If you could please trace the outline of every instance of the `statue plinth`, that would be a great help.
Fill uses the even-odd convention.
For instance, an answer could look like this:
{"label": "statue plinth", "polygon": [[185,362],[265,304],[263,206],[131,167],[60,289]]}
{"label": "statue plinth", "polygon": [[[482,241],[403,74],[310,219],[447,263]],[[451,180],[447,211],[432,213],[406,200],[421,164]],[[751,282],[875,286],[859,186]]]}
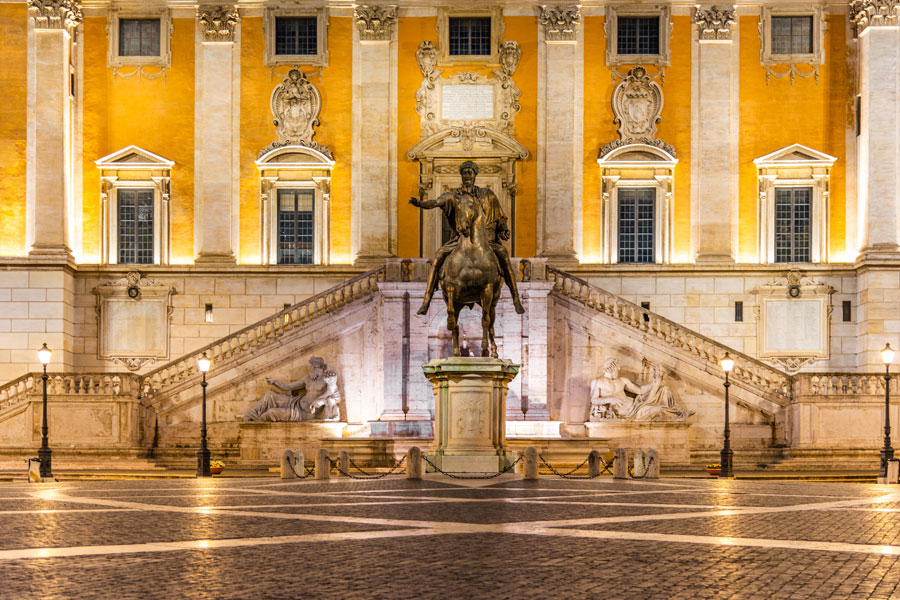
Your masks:
{"label": "statue plinth", "polygon": [[504,469],[511,461],[506,441],[506,400],[508,385],[518,373],[519,366],[507,360],[484,357],[451,357],[431,361],[423,366],[425,376],[432,382],[435,396],[435,446],[429,460],[446,472],[496,472]]}

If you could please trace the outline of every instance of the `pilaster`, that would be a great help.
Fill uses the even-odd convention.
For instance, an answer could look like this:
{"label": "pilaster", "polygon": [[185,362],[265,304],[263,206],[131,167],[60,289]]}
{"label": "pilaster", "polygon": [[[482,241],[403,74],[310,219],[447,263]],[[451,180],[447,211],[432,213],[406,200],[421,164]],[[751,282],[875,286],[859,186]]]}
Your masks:
{"label": "pilaster", "polygon": [[859,244],[862,249],[859,259],[900,259],[900,175],[900,136],[898,132],[898,115],[900,111],[900,35],[898,19],[900,4],[897,0],[856,0],[850,4],[850,17],[858,36],[859,75],[861,104],[858,161],[858,197],[861,226]]}
{"label": "pilaster", "polygon": [[26,202],[27,242],[30,248],[29,256],[68,260],[72,259],[69,236],[69,205],[73,201],[72,184],[73,136],[71,84],[72,68],[72,33],[82,19],[81,4],[76,0],[29,0],[28,7],[33,38],[28,63],[29,96],[27,156],[28,164]]}
{"label": "pilaster", "polygon": [[353,37],[353,157],[351,225],[352,229],[351,252],[355,264],[378,263],[396,254],[397,138],[396,108],[397,104],[397,45],[395,37],[396,6],[368,6],[362,5],[355,8],[356,30]]}
{"label": "pilaster", "polygon": [[695,89],[697,120],[701,126],[694,132],[697,137],[694,160],[697,164],[696,258],[697,262],[734,262],[736,253],[735,240],[731,226],[736,222],[736,190],[734,184],[737,173],[736,154],[737,138],[731,123],[737,116],[734,112],[734,79],[738,74],[731,69],[734,46],[732,29],[735,23],[735,7],[699,6],[695,10],[693,19],[697,28],[695,42],[698,46]]}
{"label": "pilaster", "polygon": [[538,114],[544,143],[538,143],[539,187],[538,199],[539,221],[539,255],[557,263],[575,263],[581,246],[581,203],[583,135],[582,119],[583,111],[583,43],[580,8],[576,5],[541,7],[539,31],[540,56],[539,77],[543,84],[539,91]]}
{"label": "pilaster", "polygon": [[240,107],[234,92],[234,84],[239,75],[234,66],[235,32],[239,22],[238,10],[232,6],[200,6],[197,11],[199,41],[195,67],[197,85],[195,111],[196,134],[195,261],[199,263],[235,263],[236,259],[238,211],[236,207],[237,192],[234,163],[236,138],[232,124]]}

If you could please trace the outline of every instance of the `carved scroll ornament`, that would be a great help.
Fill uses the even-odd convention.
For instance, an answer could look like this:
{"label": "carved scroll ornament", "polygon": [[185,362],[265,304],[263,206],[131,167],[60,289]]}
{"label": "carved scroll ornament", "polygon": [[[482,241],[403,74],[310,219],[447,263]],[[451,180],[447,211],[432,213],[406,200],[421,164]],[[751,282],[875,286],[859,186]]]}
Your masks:
{"label": "carved scroll ornament", "polygon": [[581,22],[581,15],[579,5],[568,5],[551,7],[547,6],[541,6],[540,23],[544,27],[545,37],[546,41],[575,41],[576,37],[576,28]]}
{"label": "carved scroll ornament", "polygon": [[73,29],[82,21],[83,15],[80,0],[28,0],[28,11],[35,29]]}
{"label": "carved scroll ornament", "polygon": [[735,9],[733,6],[727,7],[720,7],[715,5],[708,7],[703,7],[698,5],[694,14],[693,21],[698,27],[699,38],[702,40],[732,40],[732,27],[735,23]]}
{"label": "carved scroll ornament", "polygon": [[365,41],[389,41],[391,38],[393,25],[396,20],[396,7],[374,6],[359,5],[354,10],[354,16],[356,20],[356,24],[359,34],[360,40]]}
{"label": "carved scroll ornament", "polygon": [[855,0],[849,4],[849,17],[854,27],[856,36],[862,33],[869,26],[896,26],[900,17],[900,0]]}
{"label": "carved scroll ornament", "polygon": [[216,6],[206,6],[198,8],[198,21],[206,42],[233,42],[235,29],[240,19],[239,13],[236,7]]}

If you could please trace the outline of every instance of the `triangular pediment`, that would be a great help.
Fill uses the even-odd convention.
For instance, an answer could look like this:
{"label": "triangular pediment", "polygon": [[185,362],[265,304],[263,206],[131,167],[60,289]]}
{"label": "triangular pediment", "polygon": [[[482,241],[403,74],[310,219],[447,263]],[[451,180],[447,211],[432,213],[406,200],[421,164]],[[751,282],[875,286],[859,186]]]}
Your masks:
{"label": "triangular pediment", "polygon": [[407,154],[410,160],[418,160],[424,158],[502,158],[523,159],[529,156],[528,150],[520,143],[512,137],[493,129],[485,127],[454,127],[439,131],[422,140],[411,148]]}
{"label": "triangular pediment", "polygon": [[807,147],[800,144],[794,144],[753,160],[757,166],[765,166],[769,167],[776,166],[829,166],[833,165],[837,158],[816,150]]}
{"label": "triangular pediment", "polygon": [[126,147],[101,158],[94,162],[100,168],[120,168],[169,169],[176,163],[168,159],[134,145]]}

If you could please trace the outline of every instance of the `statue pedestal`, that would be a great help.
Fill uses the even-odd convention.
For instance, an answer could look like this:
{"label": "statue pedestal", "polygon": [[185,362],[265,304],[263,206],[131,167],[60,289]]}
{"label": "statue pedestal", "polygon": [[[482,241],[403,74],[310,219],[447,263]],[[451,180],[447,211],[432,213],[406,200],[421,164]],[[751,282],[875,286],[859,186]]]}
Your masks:
{"label": "statue pedestal", "polygon": [[435,396],[435,448],[429,459],[441,469],[448,472],[498,472],[512,462],[506,442],[506,399],[508,385],[518,373],[519,367],[510,361],[485,357],[453,357],[434,360],[422,366],[425,376],[432,382]]}

